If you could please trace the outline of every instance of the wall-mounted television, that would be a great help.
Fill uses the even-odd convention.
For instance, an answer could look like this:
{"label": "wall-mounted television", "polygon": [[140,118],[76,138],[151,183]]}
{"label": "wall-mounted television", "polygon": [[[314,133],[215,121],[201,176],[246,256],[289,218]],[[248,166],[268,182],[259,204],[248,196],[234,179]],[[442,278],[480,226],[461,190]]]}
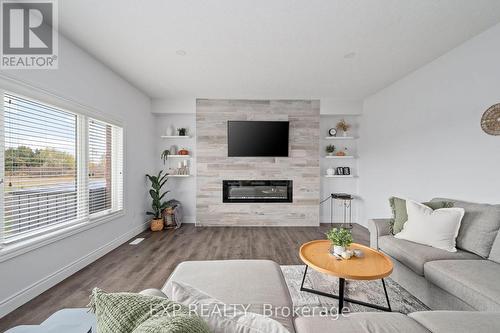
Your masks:
{"label": "wall-mounted television", "polygon": [[228,121],[228,157],[288,157],[289,125],[289,121]]}

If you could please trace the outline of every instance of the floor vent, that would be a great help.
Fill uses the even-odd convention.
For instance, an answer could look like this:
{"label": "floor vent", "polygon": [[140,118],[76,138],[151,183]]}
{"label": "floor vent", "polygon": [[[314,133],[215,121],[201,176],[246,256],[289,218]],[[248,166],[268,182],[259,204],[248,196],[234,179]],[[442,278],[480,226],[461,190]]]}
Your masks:
{"label": "floor vent", "polygon": [[136,239],[129,243],[129,245],[136,245],[143,241],[145,238],[136,238]]}

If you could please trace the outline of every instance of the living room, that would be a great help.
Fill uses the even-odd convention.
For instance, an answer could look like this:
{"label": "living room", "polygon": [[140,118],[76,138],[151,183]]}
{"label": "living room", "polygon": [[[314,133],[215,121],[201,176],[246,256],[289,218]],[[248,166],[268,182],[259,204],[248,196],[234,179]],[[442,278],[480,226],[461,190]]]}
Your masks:
{"label": "living room", "polygon": [[158,1],[77,0],[2,1],[0,88],[5,102],[0,118],[0,331],[12,333],[57,332],[299,332],[500,332],[500,179],[497,168],[500,162],[500,2],[496,0],[378,0]]}

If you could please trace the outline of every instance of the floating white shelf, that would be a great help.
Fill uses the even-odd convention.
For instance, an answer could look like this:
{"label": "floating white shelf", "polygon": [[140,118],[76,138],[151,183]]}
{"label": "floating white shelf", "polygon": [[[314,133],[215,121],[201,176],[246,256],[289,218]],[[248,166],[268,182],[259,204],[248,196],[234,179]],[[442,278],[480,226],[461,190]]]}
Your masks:
{"label": "floating white shelf", "polygon": [[168,158],[189,158],[192,156],[188,155],[168,155]]}
{"label": "floating white shelf", "polygon": [[338,136],[328,136],[324,138],[326,139],[324,140],[355,140],[358,138],[356,137],[348,136],[346,137],[342,136],[336,137]]}
{"label": "floating white shelf", "polygon": [[352,175],[325,175],[326,178],[356,178],[356,176]]}
{"label": "floating white shelf", "polygon": [[168,175],[168,177],[175,177],[182,178],[189,177],[192,175]]}
{"label": "floating white shelf", "polygon": [[166,139],[187,139],[192,137],[190,136],[170,136],[165,135],[161,136],[161,138]]}
{"label": "floating white shelf", "polygon": [[333,155],[335,156],[330,156],[326,155],[328,156],[324,156],[324,158],[331,159],[353,159],[356,157],[352,156],[339,156]]}

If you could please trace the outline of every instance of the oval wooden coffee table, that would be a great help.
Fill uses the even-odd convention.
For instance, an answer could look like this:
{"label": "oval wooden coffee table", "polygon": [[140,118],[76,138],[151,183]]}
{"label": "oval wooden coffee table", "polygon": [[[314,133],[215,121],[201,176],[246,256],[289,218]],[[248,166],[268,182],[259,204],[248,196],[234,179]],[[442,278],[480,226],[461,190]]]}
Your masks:
{"label": "oval wooden coffee table", "polygon": [[[354,257],[348,260],[338,259],[330,253],[331,242],[328,240],[315,240],[304,244],[300,247],[300,257],[306,266],[303,277],[301,287],[301,291],[305,291],[327,297],[334,298],[339,300],[339,312],[342,312],[344,305],[344,301],[361,305],[385,311],[391,311],[391,308],[384,279],[392,273],[393,267],[392,261],[385,254],[360,244],[352,243],[349,250],[359,249],[363,251],[364,256],[360,258]],[[374,280],[381,279],[388,306],[386,307],[344,297],[345,279],[356,280]],[[326,274],[335,276],[339,278],[339,294],[336,295],[304,287],[305,278],[309,267],[319,272]]]}

